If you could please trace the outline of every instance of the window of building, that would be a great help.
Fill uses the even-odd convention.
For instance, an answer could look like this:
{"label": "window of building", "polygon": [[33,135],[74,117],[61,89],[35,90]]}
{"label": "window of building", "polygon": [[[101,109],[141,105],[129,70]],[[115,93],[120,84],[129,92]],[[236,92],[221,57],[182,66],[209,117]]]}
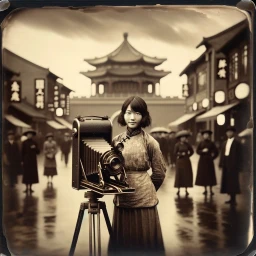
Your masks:
{"label": "window of building", "polygon": [[192,77],[189,79],[189,90],[188,88],[189,92],[189,96],[192,96],[194,93],[195,79],[196,78]]}
{"label": "window of building", "polygon": [[230,59],[229,72],[229,81],[232,82],[238,79],[238,53],[236,52],[232,54]]}
{"label": "window of building", "polygon": [[160,94],[160,84],[158,83],[156,83],[155,88],[155,93],[158,97]]}
{"label": "window of building", "polygon": [[99,94],[103,94],[104,92],[104,86],[105,85],[101,84],[99,86]]}
{"label": "window of building", "polygon": [[197,92],[198,92],[202,91],[206,89],[206,71],[204,70],[205,71],[200,71],[198,74],[197,88]]}
{"label": "window of building", "polygon": [[148,84],[148,93],[150,93],[151,94],[153,90],[152,84]]}
{"label": "window of building", "polygon": [[93,83],[91,86],[91,95],[94,96],[96,95],[96,85]]}
{"label": "window of building", "polygon": [[242,53],[242,62],[243,70],[244,74],[247,74],[248,62],[248,46],[246,45],[244,45]]}

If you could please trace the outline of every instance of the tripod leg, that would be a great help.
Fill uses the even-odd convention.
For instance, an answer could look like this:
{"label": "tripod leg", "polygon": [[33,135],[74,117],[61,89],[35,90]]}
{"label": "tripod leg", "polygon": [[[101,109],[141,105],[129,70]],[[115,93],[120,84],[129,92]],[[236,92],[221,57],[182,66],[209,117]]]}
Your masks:
{"label": "tripod leg", "polygon": [[95,214],[91,215],[93,216],[93,242],[94,256],[96,256],[96,237],[95,222]]}
{"label": "tripod leg", "polygon": [[100,224],[100,205],[98,205],[97,219],[98,223],[97,222],[98,231],[97,229],[98,237],[98,256],[101,256],[101,239]]}
{"label": "tripod leg", "polygon": [[85,208],[85,204],[83,203],[81,203],[79,212],[77,221],[74,234],[73,237],[72,243],[71,246],[69,253],[69,256],[73,256],[74,254],[74,253],[76,246],[80,230],[83,217]]}
{"label": "tripod leg", "polygon": [[103,201],[101,206],[104,216],[108,230],[108,231],[110,235],[111,238],[112,235],[112,229],[110,221],[106,207],[105,201],[104,203]]}
{"label": "tripod leg", "polygon": [[89,256],[92,256],[92,215],[93,214],[89,213]]}

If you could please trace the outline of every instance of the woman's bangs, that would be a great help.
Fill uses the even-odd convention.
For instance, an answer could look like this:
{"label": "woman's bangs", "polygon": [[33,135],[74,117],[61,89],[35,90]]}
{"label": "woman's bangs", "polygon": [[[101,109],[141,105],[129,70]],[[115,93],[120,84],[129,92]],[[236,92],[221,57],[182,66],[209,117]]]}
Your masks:
{"label": "woman's bangs", "polygon": [[139,102],[135,97],[131,102],[130,104],[131,108],[134,112],[138,112],[142,114],[146,113],[145,112],[145,109],[141,103],[142,102]]}

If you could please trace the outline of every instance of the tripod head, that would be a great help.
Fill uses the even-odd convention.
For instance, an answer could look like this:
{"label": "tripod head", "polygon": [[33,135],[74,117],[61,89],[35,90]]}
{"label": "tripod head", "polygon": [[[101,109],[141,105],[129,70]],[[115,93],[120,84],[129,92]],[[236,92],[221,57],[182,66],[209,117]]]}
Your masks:
{"label": "tripod head", "polygon": [[84,195],[85,198],[88,198],[88,200],[91,204],[92,203],[98,202],[98,199],[103,197],[103,195],[98,193],[94,191],[90,191],[92,190],[85,192]]}

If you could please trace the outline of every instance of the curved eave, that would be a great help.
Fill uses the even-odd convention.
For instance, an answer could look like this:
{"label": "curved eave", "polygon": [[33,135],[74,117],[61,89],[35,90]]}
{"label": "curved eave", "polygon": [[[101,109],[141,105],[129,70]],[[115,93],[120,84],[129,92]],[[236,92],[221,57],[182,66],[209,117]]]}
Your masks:
{"label": "curved eave", "polygon": [[147,64],[152,64],[156,66],[160,65],[165,61],[168,59],[163,59],[153,58],[146,56],[139,56],[136,58],[122,60],[124,59],[118,59],[114,57],[104,57],[96,59],[83,59],[91,65],[96,67],[97,66],[98,66],[109,63],[118,63],[116,64],[124,63],[128,63],[132,64],[133,63],[137,63],[141,61],[145,62]]}
{"label": "curved eave", "polygon": [[150,71],[146,70],[144,73],[149,76],[153,77],[162,78],[166,76],[172,72],[170,71],[160,71],[154,70],[156,71]]}
{"label": "curved eave", "polygon": [[104,76],[108,74],[110,75],[119,76],[133,76],[143,74],[148,75],[146,76],[161,78],[171,73],[171,71],[164,71],[152,70],[154,71],[139,69],[129,69],[125,70],[110,70],[98,71],[80,72],[82,74],[89,78],[96,78]]}

